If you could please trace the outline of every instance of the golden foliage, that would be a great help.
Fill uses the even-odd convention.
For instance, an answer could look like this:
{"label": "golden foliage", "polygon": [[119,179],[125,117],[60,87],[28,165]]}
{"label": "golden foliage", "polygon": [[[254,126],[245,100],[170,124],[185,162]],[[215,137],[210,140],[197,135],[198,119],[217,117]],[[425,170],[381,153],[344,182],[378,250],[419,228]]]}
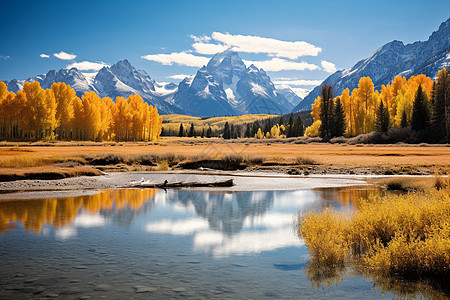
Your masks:
{"label": "golden foliage", "polygon": [[145,203],[152,200],[156,194],[157,190],[153,189],[147,189],[143,190],[137,189],[124,189],[116,190],[106,191],[92,195],[75,197],[47,199],[18,200],[4,200],[0,202],[0,233],[5,233],[5,230],[12,228],[14,222],[19,222],[23,224],[24,228],[37,234],[41,232],[43,225],[48,224],[56,228],[63,227],[71,224],[81,209],[91,214],[95,214],[102,210],[121,210],[129,208],[132,210],[138,210]]}
{"label": "golden foliage", "polygon": [[[347,128],[346,132],[347,136],[355,136],[360,134],[372,132],[374,130],[376,110],[381,100],[388,109],[393,127],[400,127],[401,118],[404,111],[410,121],[412,114],[412,108],[416,91],[420,84],[427,94],[429,101],[431,98],[431,92],[434,80],[422,74],[416,76],[412,76],[408,79],[399,76],[395,77],[391,84],[381,85],[381,91],[374,90],[374,85],[370,77],[361,77],[358,84],[358,88],[355,89],[350,93],[349,89],[345,89],[341,95],[337,95],[335,99],[340,98],[343,104],[347,121]],[[317,97],[312,105],[312,116],[315,122],[320,120],[320,107],[321,97]],[[309,136],[314,136],[316,126],[307,129]]]}
{"label": "golden foliage", "polygon": [[46,140],[51,139],[105,141],[154,141],[159,139],[162,126],[162,119],[155,108],[145,103],[139,95],[131,95],[126,99],[118,97],[115,104],[110,98],[101,98],[94,92],[86,92],[80,100],[72,88],[64,83],[54,83],[50,89],[44,90],[40,87],[39,82],[25,83],[23,89],[16,94],[8,91],[4,83],[0,81],[0,138],[8,140]]}
{"label": "golden foliage", "polygon": [[340,213],[328,210],[321,213],[310,212],[303,216],[299,217],[299,233],[304,239],[314,261],[330,266],[342,266],[345,262],[361,264],[381,274],[389,275],[398,274],[408,277],[437,277],[445,278],[450,276],[450,187],[439,190],[434,189],[423,193],[412,193],[404,195],[393,195],[381,197],[372,197],[367,201],[362,202],[359,210],[353,216],[346,218]]}

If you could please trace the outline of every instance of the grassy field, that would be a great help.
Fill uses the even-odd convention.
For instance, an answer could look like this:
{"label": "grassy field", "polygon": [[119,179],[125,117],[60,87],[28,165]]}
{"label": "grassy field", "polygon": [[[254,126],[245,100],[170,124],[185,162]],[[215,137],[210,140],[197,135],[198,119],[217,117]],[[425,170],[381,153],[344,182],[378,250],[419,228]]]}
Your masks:
{"label": "grassy field", "polygon": [[[370,173],[391,175],[398,174],[432,174],[436,172],[447,173],[450,165],[450,147],[443,146],[405,145],[372,145],[368,146],[337,144],[313,143],[309,144],[255,143],[236,142],[230,143],[225,142],[221,139],[179,138],[167,137],[156,143],[76,143],[64,142],[52,144],[3,144],[0,148],[0,174],[8,171],[48,166],[67,167],[85,165],[90,165],[92,160],[108,155],[116,157],[109,164],[140,165],[144,164],[153,167],[163,164],[164,155],[170,155],[168,168],[175,168],[180,163],[188,161],[219,160],[232,156],[241,162],[249,161],[256,162],[251,164],[250,172],[256,169],[278,171],[286,173],[291,169],[299,169],[298,174],[302,174],[306,169],[310,173],[353,174],[365,174]],[[148,159],[153,162],[142,163],[146,156],[152,156]],[[134,168],[122,168],[123,171],[142,170]]]}

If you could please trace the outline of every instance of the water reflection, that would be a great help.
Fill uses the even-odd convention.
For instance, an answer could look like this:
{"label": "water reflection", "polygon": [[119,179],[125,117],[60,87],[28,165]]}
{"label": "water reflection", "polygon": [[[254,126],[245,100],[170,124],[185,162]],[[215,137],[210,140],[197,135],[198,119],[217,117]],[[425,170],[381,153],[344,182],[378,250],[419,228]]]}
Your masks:
{"label": "water reflection", "polygon": [[123,224],[130,224],[135,216],[143,211],[148,212],[151,207],[151,201],[155,196],[157,191],[153,189],[139,190],[123,189],[125,190],[113,190],[101,192],[93,195],[74,197],[46,199],[34,199],[0,200],[0,233],[7,233],[8,229],[16,229],[16,222],[22,224],[25,230],[40,234],[44,225],[50,225],[57,229],[67,228],[66,229],[56,233],[63,237],[73,236],[73,228],[68,228],[69,224],[83,227],[100,226],[105,223],[105,218],[109,218]]}

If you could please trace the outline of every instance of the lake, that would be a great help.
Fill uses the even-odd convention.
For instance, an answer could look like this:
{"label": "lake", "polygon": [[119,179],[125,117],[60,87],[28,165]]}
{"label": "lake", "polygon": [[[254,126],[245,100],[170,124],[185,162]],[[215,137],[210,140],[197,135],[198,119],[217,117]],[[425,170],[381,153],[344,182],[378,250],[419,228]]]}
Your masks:
{"label": "lake", "polygon": [[358,206],[358,199],[382,191],[370,186],[289,191],[227,192],[180,190],[126,189],[106,190],[83,196],[46,199],[19,199],[22,194],[16,193],[18,200],[0,200],[0,299],[48,298],[82,299],[179,298],[251,298],[256,299],[291,298],[392,298],[391,293],[383,294],[378,288],[372,289],[373,281],[362,277],[348,275],[336,285],[318,286],[308,278],[305,269],[309,256],[303,241],[298,238],[295,227],[297,212],[320,210],[331,207],[350,213]]}

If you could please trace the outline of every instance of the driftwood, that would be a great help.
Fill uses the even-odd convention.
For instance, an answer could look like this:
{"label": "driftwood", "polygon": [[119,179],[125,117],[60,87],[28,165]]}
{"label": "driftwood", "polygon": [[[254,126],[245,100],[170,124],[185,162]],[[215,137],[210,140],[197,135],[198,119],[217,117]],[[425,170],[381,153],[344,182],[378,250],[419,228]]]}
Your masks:
{"label": "driftwood", "polygon": [[162,183],[151,183],[147,181],[143,181],[132,183],[124,187],[127,188],[159,188],[164,189],[171,188],[194,187],[230,187],[234,186],[233,178],[225,181],[207,182],[204,183],[200,182],[176,182],[170,183],[166,180]]}

